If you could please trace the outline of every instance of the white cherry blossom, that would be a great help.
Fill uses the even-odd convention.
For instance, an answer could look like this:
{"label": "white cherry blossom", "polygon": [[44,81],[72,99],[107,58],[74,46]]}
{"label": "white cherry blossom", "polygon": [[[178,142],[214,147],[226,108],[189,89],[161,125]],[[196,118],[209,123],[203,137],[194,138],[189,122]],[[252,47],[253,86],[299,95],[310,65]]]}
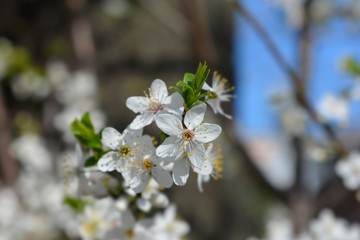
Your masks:
{"label": "white cherry blossom", "polygon": [[209,92],[207,97],[206,98],[207,103],[210,105],[214,112],[215,113],[219,113],[229,119],[233,118],[229,115],[224,113],[224,112],[221,106],[221,102],[229,102],[231,98],[235,97],[236,96],[228,93],[233,90],[234,90],[234,88],[228,86],[228,80],[224,78],[223,78],[216,72],[214,72],[212,80],[212,87],[211,87],[205,82],[203,86],[203,90],[205,90]]}
{"label": "white cherry blossom", "polygon": [[344,98],[340,98],[330,94],[326,94],[323,98],[319,104],[318,109],[320,116],[326,120],[327,121],[334,121],[340,124],[342,127],[346,127],[348,123],[349,119],[349,109],[348,102]]}
{"label": "white cherry blossom", "polygon": [[165,211],[163,215],[159,214],[155,216],[154,221],[154,225],[148,230],[153,234],[153,238],[159,240],[181,240],[190,230],[190,226],[184,221],[177,219],[176,218],[176,209],[175,205],[170,205]]}
{"label": "white cherry blossom", "polygon": [[335,167],[336,172],[343,180],[346,187],[351,190],[355,190],[360,188],[360,153],[356,152],[352,152],[347,158],[342,160],[338,161]]}
{"label": "white cherry blossom", "polygon": [[209,182],[210,180],[210,176],[211,176],[216,180],[217,180],[223,176],[221,174],[223,170],[222,166],[223,162],[223,157],[221,153],[221,149],[218,147],[214,147],[214,145],[213,144],[209,144],[205,152],[205,156],[210,162],[213,168],[213,171],[209,174],[198,174],[197,180],[198,186],[200,192],[203,192],[202,183],[205,182]]}
{"label": "white cherry blossom", "polygon": [[103,130],[102,135],[102,141],[105,147],[113,150],[107,153],[99,159],[98,164],[99,169],[104,172],[108,172],[116,170],[121,173],[125,179],[128,179],[129,167],[132,167],[132,163],[136,161],[139,157],[141,153],[140,145],[142,140],[142,129],[137,130],[133,130],[127,127],[121,135],[115,128],[108,127]]}
{"label": "white cherry blossom", "polygon": [[128,180],[128,184],[133,191],[137,193],[141,192],[147,187],[150,180],[152,178],[159,184],[164,187],[167,188],[171,187],[173,182],[172,181],[170,173],[162,167],[162,163],[164,160],[156,156],[155,151],[155,147],[153,146],[152,139],[148,136],[144,136],[142,144],[141,143],[142,153],[138,161],[134,163],[131,169],[130,180]]}
{"label": "white cherry blossom", "polygon": [[188,171],[187,169],[189,165],[187,159],[188,159],[196,172],[203,174],[207,174],[211,173],[212,169],[211,163],[205,159],[205,145],[214,140],[221,134],[221,127],[215,124],[202,123],[206,109],[206,104],[200,104],[190,109],[185,115],[184,120],[184,124],[178,119],[172,115],[168,114],[162,114],[157,117],[156,122],[157,126],[166,134],[170,135],[156,150],[156,154],[161,157],[173,157],[177,159],[175,162],[173,171],[177,172],[178,171],[186,175]]}
{"label": "white cherry blossom", "polygon": [[130,125],[130,128],[135,129],[139,129],[151,124],[155,120],[157,115],[166,112],[172,113],[181,116],[184,101],[179,93],[174,93],[168,97],[168,91],[165,83],[161,79],[157,79],[152,82],[150,90],[148,96],[145,92],[145,97],[141,96],[129,97],[126,102],[126,106],[135,113],[140,113],[133,121]]}

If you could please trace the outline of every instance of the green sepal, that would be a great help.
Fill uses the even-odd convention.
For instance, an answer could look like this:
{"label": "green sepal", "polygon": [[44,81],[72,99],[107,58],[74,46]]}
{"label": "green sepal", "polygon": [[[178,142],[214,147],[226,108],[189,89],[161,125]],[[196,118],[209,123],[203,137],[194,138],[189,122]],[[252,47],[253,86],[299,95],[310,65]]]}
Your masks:
{"label": "green sepal", "polygon": [[85,201],[81,199],[74,198],[69,196],[65,196],[63,203],[66,205],[67,205],[76,211],[76,212],[81,213],[83,212],[85,207],[88,203]]}
{"label": "green sepal", "polygon": [[160,144],[162,144],[167,137],[168,137],[170,136],[162,131],[159,132]]}
{"label": "green sepal", "polygon": [[91,167],[96,165],[98,161],[98,158],[97,160],[94,156],[89,158],[85,161],[84,166],[87,167]]}

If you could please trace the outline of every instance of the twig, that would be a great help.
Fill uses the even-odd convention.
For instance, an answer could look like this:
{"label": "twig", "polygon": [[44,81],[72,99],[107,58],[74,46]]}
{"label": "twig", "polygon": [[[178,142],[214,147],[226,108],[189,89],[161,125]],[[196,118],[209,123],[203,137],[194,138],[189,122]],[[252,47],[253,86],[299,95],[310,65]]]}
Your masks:
{"label": "twig", "polygon": [[7,112],[2,90],[1,85],[0,86],[0,168],[1,174],[6,185],[11,185],[15,183],[18,175],[18,170],[17,165],[15,161],[11,156],[9,151],[10,147],[11,139],[11,131]]}
{"label": "twig", "polygon": [[238,1],[234,0],[229,0],[233,5],[239,12],[253,27],[258,33],[261,37],[265,44],[268,48],[271,54],[272,54],[276,61],[289,77],[294,87],[295,91],[295,96],[298,103],[308,112],[309,116],[323,128],[329,138],[333,142],[336,149],[340,156],[347,156],[347,150],[343,145],[338,139],[332,127],[319,118],[315,111],[309,102],[304,91],[303,83],[297,74],[292,68],[286,61],[272,40],[267,32],[263,27],[251,13]]}

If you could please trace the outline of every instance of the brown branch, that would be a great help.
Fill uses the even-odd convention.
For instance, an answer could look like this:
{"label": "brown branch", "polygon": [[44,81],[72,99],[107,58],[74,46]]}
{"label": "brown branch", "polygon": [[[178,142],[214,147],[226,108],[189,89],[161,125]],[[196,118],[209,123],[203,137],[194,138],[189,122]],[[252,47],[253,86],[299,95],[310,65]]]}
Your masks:
{"label": "brown branch", "polygon": [[9,121],[8,114],[4,100],[3,93],[2,89],[0,84],[0,169],[3,180],[6,185],[11,185],[15,183],[18,175],[18,167],[16,162],[11,156],[9,151],[11,142],[11,130]]}
{"label": "brown branch", "polygon": [[198,52],[198,57],[200,61],[206,61],[209,65],[213,65],[216,63],[217,59],[215,48],[212,39],[208,25],[199,16],[199,11],[197,5],[197,1],[191,0],[185,0],[183,1],[185,9],[192,24],[191,26],[191,30],[194,37],[196,48]]}
{"label": "brown branch", "polygon": [[330,140],[334,143],[334,147],[340,156],[347,156],[347,150],[343,145],[338,139],[332,127],[326,123],[321,119],[319,117],[313,108],[310,104],[307,98],[304,90],[303,83],[298,75],[286,61],[271,38],[267,32],[255,17],[238,1],[234,0],[230,0],[236,10],[250,23],[260,36],[264,42],[270,52],[273,56],[276,61],[289,77],[294,87],[295,91],[295,95],[296,99],[300,106],[304,108],[312,119],[320,125],[326,133]]}

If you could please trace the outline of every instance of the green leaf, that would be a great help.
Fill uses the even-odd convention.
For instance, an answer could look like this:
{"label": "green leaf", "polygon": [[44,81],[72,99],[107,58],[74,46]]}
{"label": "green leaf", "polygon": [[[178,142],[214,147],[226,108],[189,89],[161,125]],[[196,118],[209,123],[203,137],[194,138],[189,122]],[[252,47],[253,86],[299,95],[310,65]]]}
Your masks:
{"label": "green leaf", "polygon": [[71,196],[65,196],[65,198],[63,202],[66,206],[67,205],[79,213],[81,213],[83,212],[85,207],[88,203],[85,201],[80,199],[69,197]]}
{"label": "green leaf", "polygon": [[179,81],[176,85],[176,86],[181,87],[186,86],[190,86],[188,84],[183,81]]}
{"label": "green leaf", "polygon": [[190,107],[191,108],[197,105],[204,103],[203,101],[195,101],[195,103],[194,101]]}
{"label": "green leaf", "polygon": [[185,73],[183,80],[184,81],[180,81],[183,82],[193,88],[194,87],[194,83],[195,75],[191,73]]}
{"label": "green leaf", "polygon": [[177,91],[182,97],[183,95],[183,94],[181,90],[179,88],[171,86],[171,87],[168,88],[171,90]]}
{"label": "green leaf", "polygon": [[87,145],[89,148],[96,149],[102,149],[102,143],[100,139],[99,139],[97,135],[93,135],[95,136],[89,141],[88,141]]}
{"label": "green leaf", "polygon": [[197,71],[195,75],[194,86],[194,91],[196,95],[200,93],[201,90],[203,85],[207,78],[210,71],[207,67],[206,62],[203,64],[199,63],[199,65]]}
{"label": "green leaf", "polygon": [[194,90],[190,87],[186,85],[186,86],[183,87],[183,97],[186,104],[188,106],[192,104],[192,101],[195,96],[194,94]]}
{"label": "green leaf", "polygon": [[91,120],[90,114],[87,111],[82,117],[80,122],[78,119],[74,119],[76,120],[71,123],[70,130],[79,141],[86,146],[94,150],[96,149],[101,150],[102,148],[101,136],[100,134],[96,134]]}
{"label": "green leaf", "polygon": [[355,76],[360,76],[360,63],[357,61],[352,57],[349,57],[345,59],[344,62],[343,67],[344,65],[344,70],[351,74]]}
{"label": "green leaf", "polygon": [[94,157],[89,157],[91,158],[88,158],[85,162],[84,166],[87,167],[95,166],[97,164],[98,160]]}
{"label": "green leaf", "polygon": [[160,140],[160,144],[162,144],[164,140],[168,137],[169,137],[169,135],[161,131],[159,133]]}
{"label": "green leaf", "polygon": [[91,139],[92,138],[92,134],[91,130],[88,129],[86,125],[85,125],[77,119],[74,121],[73,121],[70,127],[71,132],[72,132],[77,139],[82,143],[86,145]]}
{"label": "green leaf", "polygon": [[94,129],[91,119],[89,112],[86,112],[82,117],[81,122],[90,129],[94,131]]}

